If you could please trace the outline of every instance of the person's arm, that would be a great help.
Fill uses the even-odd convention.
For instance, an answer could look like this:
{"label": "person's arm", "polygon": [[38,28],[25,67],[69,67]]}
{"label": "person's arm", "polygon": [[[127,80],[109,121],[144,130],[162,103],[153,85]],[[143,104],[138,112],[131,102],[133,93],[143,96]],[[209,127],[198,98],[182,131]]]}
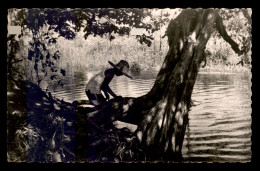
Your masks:
{"label": "person's arm", "polygon": [[118,96],[113,92],[109,86],[106,87],[107,92],[115,98],[116,97]]}
{"label": "person's arm", "polygon": [[114,98],[118,97],[120,97],[116,95],[111,89],[108,85],[104,84],[102,84],[101,90],[103,91],[105,95],[107,100],[109,100],[110,99],[109,94],[113,96]]}
{"label": "person's arm", "polygon": [[110,97],[107,91],[103,90],[104,93],[107,101],[108,99],[109,101]]}
{"label": "person's arm", "polygon": [[103,91],[105,95],[107,100],[109,100],[109,94],[113,96],[114,98],[118,96],[113,92],[109,86],[109,84],[111,81],[114,75],[114,71],[110,69],[109,69],[107,70],[106,70],[104,74],[105,74],[105,78],[101,86],[101,90]]}
{"label": "person's arm", "polygon": [[[118,99],[122,99],[122,96],[119,95],[119,96],[114,93],[110,88],[111,87],[107,86],[107,92],[113,96],[113,97]],[[108,97],[108,99],[109,99],[109,98]]]}

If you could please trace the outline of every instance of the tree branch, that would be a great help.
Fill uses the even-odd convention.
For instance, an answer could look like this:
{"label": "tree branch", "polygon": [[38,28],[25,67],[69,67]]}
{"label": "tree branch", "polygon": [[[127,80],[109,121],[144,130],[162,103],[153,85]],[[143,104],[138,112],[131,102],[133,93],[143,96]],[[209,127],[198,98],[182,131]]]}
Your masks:
{"label": "tree branch", "polygon": [[222,36],[224,40],[230,44],[232,49],[239,55],[243,54],[242,53],[242,52],[239,48],[239,46],[227,33],[225,29],[225,27],[223,23],[222,19],[218,13],[216,11],[216,27],[221,36]]}

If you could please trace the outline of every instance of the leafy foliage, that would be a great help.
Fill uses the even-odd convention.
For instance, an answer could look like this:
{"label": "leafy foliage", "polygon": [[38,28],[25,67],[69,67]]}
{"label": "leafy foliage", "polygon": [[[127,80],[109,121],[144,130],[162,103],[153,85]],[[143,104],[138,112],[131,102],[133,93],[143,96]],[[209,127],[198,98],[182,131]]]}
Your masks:
{"label": "leafy foliage", "polygon": [[[86,40],[89,35],[99,36],[102,37],[106,34],[109,38],[109,40],[113,40],[114,38],[113,34],[117,34],[122,36],[127,35],[129,36],[132,27],[138,28],[142,28],[148,30],[152,28],[152,25],[143,21],[143,19],[147,17],[151,17],[151,13],[145,9],[80,9],[76,11],[77,16],[76,29],[78,31],[82,28],[84,28],[85,35],[84,36]],[[142,43],[145,42],[149,47],[151,41],[150,37],[143,36],[143,39],[141,40],[137,39]]]}
{"label": "leafy foliage", "polygon": [[[113,41],[118,35],[122,36],[127,35],[129,38],[132,28],[138,28],[146,30],[146,33],[139,35],[135,35],[136,40],[142,44],[146,44],[147,46],[151,46],[152,42],[155,43],[155,38],[154,33],[162,29],[162,27],[168,23],[170,14],[166,11],[153,9],[105,9],[95,8],[93,9],[87,8],[85,9],[10,9],[9,11],[12,17],[11,21],[12,25],[20,25],[22,28],[22,33],[18,36],[28,36],[30,40],[27,59],[33,64],[32,70],[33,69],[37,76],[38,83],[40,83],[42,79],[40,72],[46,77],[50,78],[52,80],[59,78],[59,76],[65,76],[65,69],[57,67],[57,63],[61,58],[60,54],[65,54],[58,52],[57,43],[58,38],[62,37],[69,40],[75,39],[76,35],[81,31],[85,34],[81,35],[86,39],[90,36],[105,38],[110,41]],[[219,12],[223,19],[229,33],[237,42],[241,42],[240,45],[246,52],[249,52],[251,45],[251,21],[248,9],[219,9]],[[218,44],[207,49],[211,52],[211,59],[215,58],[218,54],[213,51],[219,51],[220,55],[224,62],[229,61],[229,57],[235,54],[230,50],[223,50],[223,53],[215,48],[221,49]],[[250,63],[250,54],[249,54],[242,58],[246,63]],[[213,35],[213,39],[221,39],[218,34]],[[165,37],[160,34],[160,51],[161,49],[161,38]],[[157,16],[152,15],[153,11],[157,12]]]}
{"label": "leafy foliage", "polygon": [[240,49],[242,49],[245,53],[240,59],[237,54],[235,54],[228,44],[223,40],[217,32],[214,33],[211,38],[209,42],[208,41],[207,50],[212,54],[208,55],[209,61],[210,62],[214,64],[218,64],[229,65],[233,66],[239,63],[239,60],[243,61],[243,63],[250,64],[251,60],[251,52],[250,50],[252,45],[251,44],[252,37],[251,32],[252,27],[251,24],[252,23],[249,13],[250,15],[250,10],[248,9],[219,9],[218,11],[223,20],[223,22],[226,28],[227,32],[232,38],[234,40],[239,43]]}
{"label": "leafy foliage", "polygon": [[[115,39],[115,33],[121,36],[125,35],[129,35],[132,27],[143,28],[147,30],[152,28],[151,24],[143,22],[143,18],[151,16],[148,10],[142,9],[10,9],[9,12],[12,17],[11,23],[14,25],[18,25],[22,27],[22,32],[19,38],[26,35],[32,40],[29,42],[28,55],[27,59],[33,64],[33,68],[36,74],[36,78],[39,86],[42,79],[40,72],[44,73],[44,77],[48,77],[52,80],[57,78],[59,72],[63,77],[65,74],[64,69],[60,69],[60,73],[56,65],[57,62],[60,58],[58,49],[52,48],[57,42],[58,37],[63,37],[69,40],[74,39],[76,35],[80,30],[84,30],[84,38],[87,39],[89,35],[104,37],[105,35],[111,41]],[[136,37],[139,42],[149,45],[150,47],[152,38],[151,36],[142,35]]]}

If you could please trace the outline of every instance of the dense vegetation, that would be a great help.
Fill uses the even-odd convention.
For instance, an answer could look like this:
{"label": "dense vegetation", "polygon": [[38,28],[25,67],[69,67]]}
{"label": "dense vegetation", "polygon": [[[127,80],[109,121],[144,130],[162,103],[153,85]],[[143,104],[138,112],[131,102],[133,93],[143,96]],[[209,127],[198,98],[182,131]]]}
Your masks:
{"label": "dense vegetation", "polygon": [[[24,66],[29,73],[26,78],[35,83],[47,78],[52,80],[63,75],[68,71],[77,68],[91,70],[109,66],[107,62],[109,60],[116,62],[123,58],[129,61],[130,65],[142,69],[159,69],[168,50],[167,38],[164,34],[169,23],[169,19],[175,18],[179,13],[181,9],[134,10],[132,13],[128,10],[123,10],[122,13],[115,11],[116,15],[110,10],[107,12],[88,9],[80,11],[68,10],[29,10],[28,18],[26,16],[27,9],[13,11],[12,25],[22,25],[23,29],[19,39],[20,48],[19,57],[24,60],[28,57],[28,63]],[[250,71],[251,61],[251,19],[244,17],[242,9],[220,9],[219,12],[222,17],[228,33],[235,40],[239,42],[239,46],[245,48],[247,52],[242,58],[233,52],[230,47],[217,32],[212,35],[205,51],[207,56],[207,62],[206,67],[200,69],[205,71],[218,70],[226,72]],[[141,30],[142,39],[134,32],[130,30],[134,28]],[[40,17],[42,21],[35,20],[33,17]]]}

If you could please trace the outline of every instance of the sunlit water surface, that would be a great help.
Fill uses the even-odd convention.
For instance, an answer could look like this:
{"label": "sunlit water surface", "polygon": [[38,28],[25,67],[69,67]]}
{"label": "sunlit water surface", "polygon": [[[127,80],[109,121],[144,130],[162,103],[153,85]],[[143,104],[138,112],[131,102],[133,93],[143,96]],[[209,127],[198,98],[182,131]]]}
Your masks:
{"label": "sunlit water surface", "polygon": [[[236,74],[204,73],[199,73],[193,90],[192,99],[194,101],[194,105],[189,113],[189,122],[186,131],[182,152],[185,161],[188,162],[194,161],[198,162],[202,161],[213,162],[250,162],[251,158],[251,86],[251,78],[248,76]],[[111,89],[118,95],[125,97],[137,97],[146,94],[152,87],[157,73],[151,72],[145,72],[138,76],[135,76],[133,80],[129,79],[126,77],[115,77],[110,84]],[[85,93],[85,86],[88,81],[96,72],[75,72],[74,75],[66,76],[63,81],[65,86],[62,88],[58,86],[50,85],[50,89],[55,97],[71,102],[75,100],[87,100],[87,97]]]}

